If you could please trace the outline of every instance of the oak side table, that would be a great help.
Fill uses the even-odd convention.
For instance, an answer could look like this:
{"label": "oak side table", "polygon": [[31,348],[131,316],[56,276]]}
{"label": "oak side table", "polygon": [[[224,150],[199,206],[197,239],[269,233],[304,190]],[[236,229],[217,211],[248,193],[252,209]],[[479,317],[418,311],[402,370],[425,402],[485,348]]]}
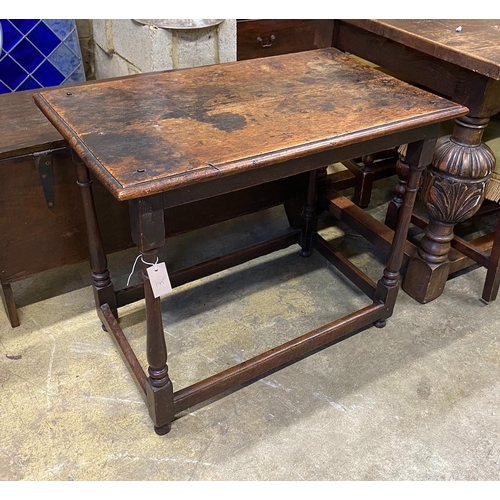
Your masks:
{"label": "oak side table", "polygon": [[[137,77],[76,87],[68,91],[64,87],[35,94],[35,102],[73,149],[86,220],[95,300],[99,318],[113,336],[143,395],[157,434],[167,434],[176,415],[186,409],[241,386],[370,325],[382,327],[392,314],[398,290],[398,275],[421,171],[432,157],[440,122],[464,115],[468,109],[387,76],[356,61],[333,48],[197,68],[146,74]],[[369,297],[367,306],[194,384],[174,391],[169,375],[160,297],[155,297],[147,271],[156,260],[158,251],[165,243],[165,210],[173,206],[182,206],[201,199],[207,199],[303,173],[305,177],[304,191],[307,195],[300,229],[291,229],[281,236],[170,274],[173,288],[295,244],[299,246],[301,255],[307,257],[315,249],[347,275]],[[405,160],[411,171],[397,225],[380,280],[376,284],[331,246],[315,229],[320,206],[348,222],[353,216],[353,206],[365,225],[372,225],[371,218],[347,199],[334,192],[318,193],[317,173],[326,165],[404,144],[409,144]],[[89,170],[118,200],[129,203],[132,236],[143,261],[143,284],[115,291],[108,270],[93,203]],[[119,326],[117,311],[121,306],[144,298],[147,316],[147,372],[143,369]]]}

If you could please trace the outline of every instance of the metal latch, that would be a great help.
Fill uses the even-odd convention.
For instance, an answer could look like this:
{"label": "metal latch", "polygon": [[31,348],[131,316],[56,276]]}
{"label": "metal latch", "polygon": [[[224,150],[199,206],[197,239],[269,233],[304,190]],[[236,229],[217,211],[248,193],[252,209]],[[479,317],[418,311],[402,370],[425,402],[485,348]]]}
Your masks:
{"label": "metal latch", "polygon": [[53,167],[52,150],[39,153],[34,153],[35,160],[40,178],[42,187],[48,208],[52,209],[54,206],[54,190]]}

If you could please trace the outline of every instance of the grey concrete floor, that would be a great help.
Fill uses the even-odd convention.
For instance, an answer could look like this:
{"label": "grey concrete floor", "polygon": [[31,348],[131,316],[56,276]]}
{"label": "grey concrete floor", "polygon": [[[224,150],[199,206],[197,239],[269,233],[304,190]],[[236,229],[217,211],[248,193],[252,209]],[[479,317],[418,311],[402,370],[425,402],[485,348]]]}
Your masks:
{"label": "grey concrete floor", "polygon": [[[20,311],[21,327],[12,330],[0,311],[0,377],[2,420],[0,435],[0,480],[151,480],[164,481],[237,480],[328,481],[387,480],[496,480],[500,479],[500,301],[485,306],[480,300],[486,270],[478,269],[449,281],[442,296],[423,306],[401,291],[394,314],[384,329],[372,328],[304,359],[223,398],[188,411],[175,421],[169,435],[157,437],[140,395],[108,334],[102,331],[94,309],[87,262],[38,275],[13,285]],[[162,302],[170,372],[176,390],[368,304],[367,299],[318,255],[302,260],[294,247],[174,290]],[[281,206],[271,210],[178,237],[168,242],[165,259],[171,270],[283,231],[288,226]],[[321,230],[325,237],[336,240],[346,254],[374,279],[380,278],[384,256],[351,231],[339,226]],[[142,301],[121,309],[121,324],[144,366],[145,318]],[[110,270],[118,288],[124,285],[137,252],[130,249],[110,256]],[[383,217],[392,179],[378,189],[369,210],[377,217]]]}

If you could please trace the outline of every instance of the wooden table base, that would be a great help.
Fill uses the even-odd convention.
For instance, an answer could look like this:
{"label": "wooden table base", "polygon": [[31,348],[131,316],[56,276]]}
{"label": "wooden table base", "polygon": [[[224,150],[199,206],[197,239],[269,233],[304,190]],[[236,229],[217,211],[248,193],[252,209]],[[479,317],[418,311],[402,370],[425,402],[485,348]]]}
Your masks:
{"label": "wooden table base", "polygon": [[[413,169],[411,178],[397,229],[393,231],[374,219],[348,199],[332,189],[324,189],[318,194],[315,178],[316,172],[311,173],[310,189],[303,213],[304,222],[302,230],[293,229],[280,236],[172,273],[170,279],[173,287],[177,287],[296,244],[302,255],[306,257],[316,250],[339,270],[373,301],[370,305],[336,320],[205,379],[177,391],[173,390],[168,374],[159,300],[147,293],[150,286],[148,281],[115,292],[112,304],[118,308],[141,299],[145,298],[148,311],[148,336],[156,336],[155,354],[164,352],[165,364],[161,359],[155,371],[160,373],[161,377],[153,379],[150,366],[148,372],[144,370],[124,334],[111,305],[104,301],[99,305],[98,314],[103,324],[114,340],[147,405],[157,434],[162,435],[170,430],[171,422],[184,410],[241,387],[325,347],[360,332],[373,325],[383,327],[393,311],[398,289],[398,272],[405,257],[406,239],[410,215],[416,194],[420,169]],[[378,243],[382,241],[389,254],[382,278],[376,283],[353,264],[316,232],[314,222],[317,218],[316,199],[320,210],[326,209],[338,219],[360,229],[368,239]]]}

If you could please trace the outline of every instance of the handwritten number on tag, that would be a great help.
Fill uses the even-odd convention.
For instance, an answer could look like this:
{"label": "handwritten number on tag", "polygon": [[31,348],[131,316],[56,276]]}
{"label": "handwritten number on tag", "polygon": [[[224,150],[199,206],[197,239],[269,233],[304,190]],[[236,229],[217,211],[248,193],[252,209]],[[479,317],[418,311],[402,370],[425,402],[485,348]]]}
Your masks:
{"label": "handwritten number on tag", "polygon": [[160,262],[147,268],[147,271],[154,297],[157,298],[172,291],[172,289],[166,266],[164,262]]}

